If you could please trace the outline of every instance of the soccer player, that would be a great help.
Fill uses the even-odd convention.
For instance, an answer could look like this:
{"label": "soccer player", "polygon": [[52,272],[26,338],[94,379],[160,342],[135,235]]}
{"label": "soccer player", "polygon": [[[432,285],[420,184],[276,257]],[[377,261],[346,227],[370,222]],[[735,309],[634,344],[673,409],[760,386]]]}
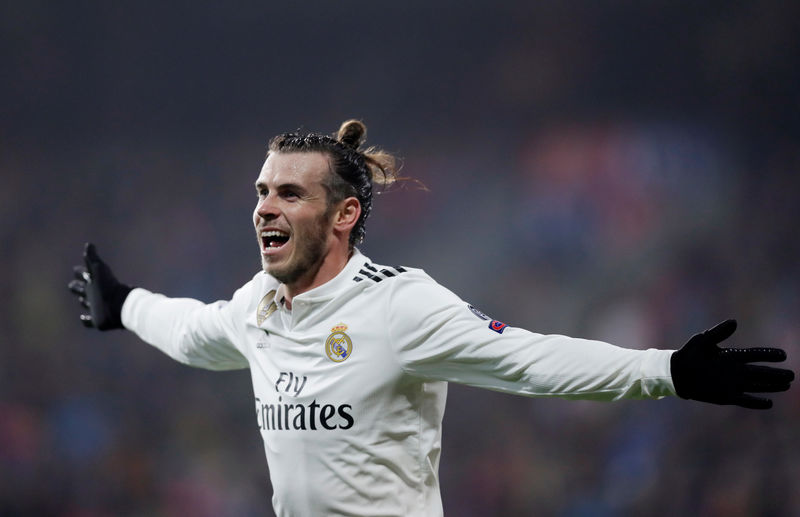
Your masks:
{"label": "soccer player", "polygon": [[393,157],[374,148],[361,149],[367,127],[358,121],[345,121],[335,138],[320,134],[283,134],[273,139],[255,186],[259,198],[252,218],[264,268],[227,300],[209,304],[192,299],[168,297],[120,283],[91,243],[84,248],[85,267],[75,267],[76,278],[68,285],[85,309],[83,324],[103,330],[125,328],[184,364],[215,370],[250,368],[255,396],[255,416],[262,435],[274,491],[273,504],[277,516],[366,515],[399,516],[441,516],[438,470],[447,381],[522,395],[607,400],[676,396],[713,403],[767,410],[773,403],[759,394],[788,390],[795,374],[788,370],[750,363],[784,361],[785,352],[771,348],[729,349],[717,345],[733,333],[737,324],[731,319],[693,337],[680,350],[630,350],[597,341],[533,333],[495,320],[459,298],[418,269],[375,264],[355,247],[363,238],[372,203],[373,186],[397,180]]}

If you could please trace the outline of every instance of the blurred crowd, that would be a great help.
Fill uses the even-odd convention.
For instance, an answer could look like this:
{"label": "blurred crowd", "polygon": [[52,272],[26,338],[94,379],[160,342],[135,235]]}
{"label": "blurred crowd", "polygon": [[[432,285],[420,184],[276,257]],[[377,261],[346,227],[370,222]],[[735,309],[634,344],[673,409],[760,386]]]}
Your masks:
{"label": "blurred crowd", "polygon": [[[368,24],[361,35],[348,36],[373,10],[345,17],[325,10],[312,15],[286,5],[287,25],[275,22],[254,3],[217,17],[202,3],[189,13],[176,7],[149,14],[144,8],[5,5],[1,22],[3,53],[15,80],[4,83],[0,130],[0,291],[0,516],[272,516],[268,471],[255,419],[248,371],[210,373],[178,365],[124,331],[101,333],[81,328],[77,305],[65,288],[86,241],[92,240],[122,281],[167,294],[211,301],[227,298],[261,267],[252,230],[253,186],[270,136],[300,126],[332,132],[345,117],[362,117],[369,127],[368,142],[403,156],[403,174],[418,179],[378,194],[362,251],[378,262],[419,267],[490,316],[533,331],[602,339],[629,348],[678,348],[694,333],[732,316],[741,323],[730,345],[785,347],[790,368],[800,371],[800,242],[794,233],[800,217],[800,121],[798,8],[790,3],[744,2],[641,7],[625,2],[580,2],[531,6],[510,2],[475,7],[448,2],[430,12],[412,2],[407,12],[394,5],[384,20],[394,31]],[[794,488],[800,462],[800,388],[775,396],[775,409],[758,412],[671,399],[609,403],[522,398],[452,384],[445,419],[441,481],[446,514],[457,516],[790,516],[800,514],[800,496]],[[302,53],[319,50],[325,63],[332,38],[376,38],[352,53],[364,76],[343,65],[314,68]],[[269,63],[251,77],[241,74],[253,63]],[[170,23],[189,32],[165,36]],[[227,61],[257,44],[265,49]],[[312,25],[297,39],[290,27]],[[256,37],[264,23],[276,34]],[[210,65],[193,54],[195,42]],[[143,62],[151,69],[126,75]]]}

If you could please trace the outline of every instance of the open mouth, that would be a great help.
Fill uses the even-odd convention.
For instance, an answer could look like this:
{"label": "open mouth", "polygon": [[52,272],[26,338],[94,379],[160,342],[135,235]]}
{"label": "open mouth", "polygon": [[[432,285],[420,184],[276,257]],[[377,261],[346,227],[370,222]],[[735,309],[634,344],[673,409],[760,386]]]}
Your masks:
{"label": "open mouth", "polygon": [[265,251],[274,250],[278,249],[285,245],[289,238],[289,234],[285,232],[277,230],[272,230],[268,231],[262,231],[260,235],[262,247]]}

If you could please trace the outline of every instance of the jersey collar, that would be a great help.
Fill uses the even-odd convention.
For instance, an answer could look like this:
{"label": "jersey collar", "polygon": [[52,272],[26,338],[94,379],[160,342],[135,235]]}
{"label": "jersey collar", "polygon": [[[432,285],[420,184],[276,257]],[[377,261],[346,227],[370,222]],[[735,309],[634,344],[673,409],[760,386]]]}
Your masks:
{"label": "jersey collar", "polygon": [[[344,288],[353,283],[352,280],[364,263],[370,260],[356,248],[343,269],[333,278],[327,282],[310,290],[296,296],[292,299],[293,304],[299,301],[311,303],[326,300],[332,298]],[[281,308],[286,295],[286,285],[281,283],[276,292],[274,300]]]}

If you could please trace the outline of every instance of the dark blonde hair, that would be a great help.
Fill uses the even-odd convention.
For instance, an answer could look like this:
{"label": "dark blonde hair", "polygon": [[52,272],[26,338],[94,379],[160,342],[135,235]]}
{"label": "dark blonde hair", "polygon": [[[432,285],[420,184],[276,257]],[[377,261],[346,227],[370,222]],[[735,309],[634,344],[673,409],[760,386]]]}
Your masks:
{"label": "dark blonde hair", "polygon": [[376,184],[385,187],[400,179],[397,175],[398,170],[396,158],[390,154],[373,147],[360,149],[365,140],[367,130],[365,124],[358,120],[352,119],[344,122],[334,137],[315,133],[287,133],[274,137],[269,144],[269,151],[286,153],[309,152],[322,152],[330,157],[332,171],[324,185],[328,193],[328,206],[330,207],[348,197],[356,197],[361,205],[361,214],[351,233],[349,242],[351,249],[358,243],[363,241],[365,234],[365,223],[372,209],[373,186]]}

